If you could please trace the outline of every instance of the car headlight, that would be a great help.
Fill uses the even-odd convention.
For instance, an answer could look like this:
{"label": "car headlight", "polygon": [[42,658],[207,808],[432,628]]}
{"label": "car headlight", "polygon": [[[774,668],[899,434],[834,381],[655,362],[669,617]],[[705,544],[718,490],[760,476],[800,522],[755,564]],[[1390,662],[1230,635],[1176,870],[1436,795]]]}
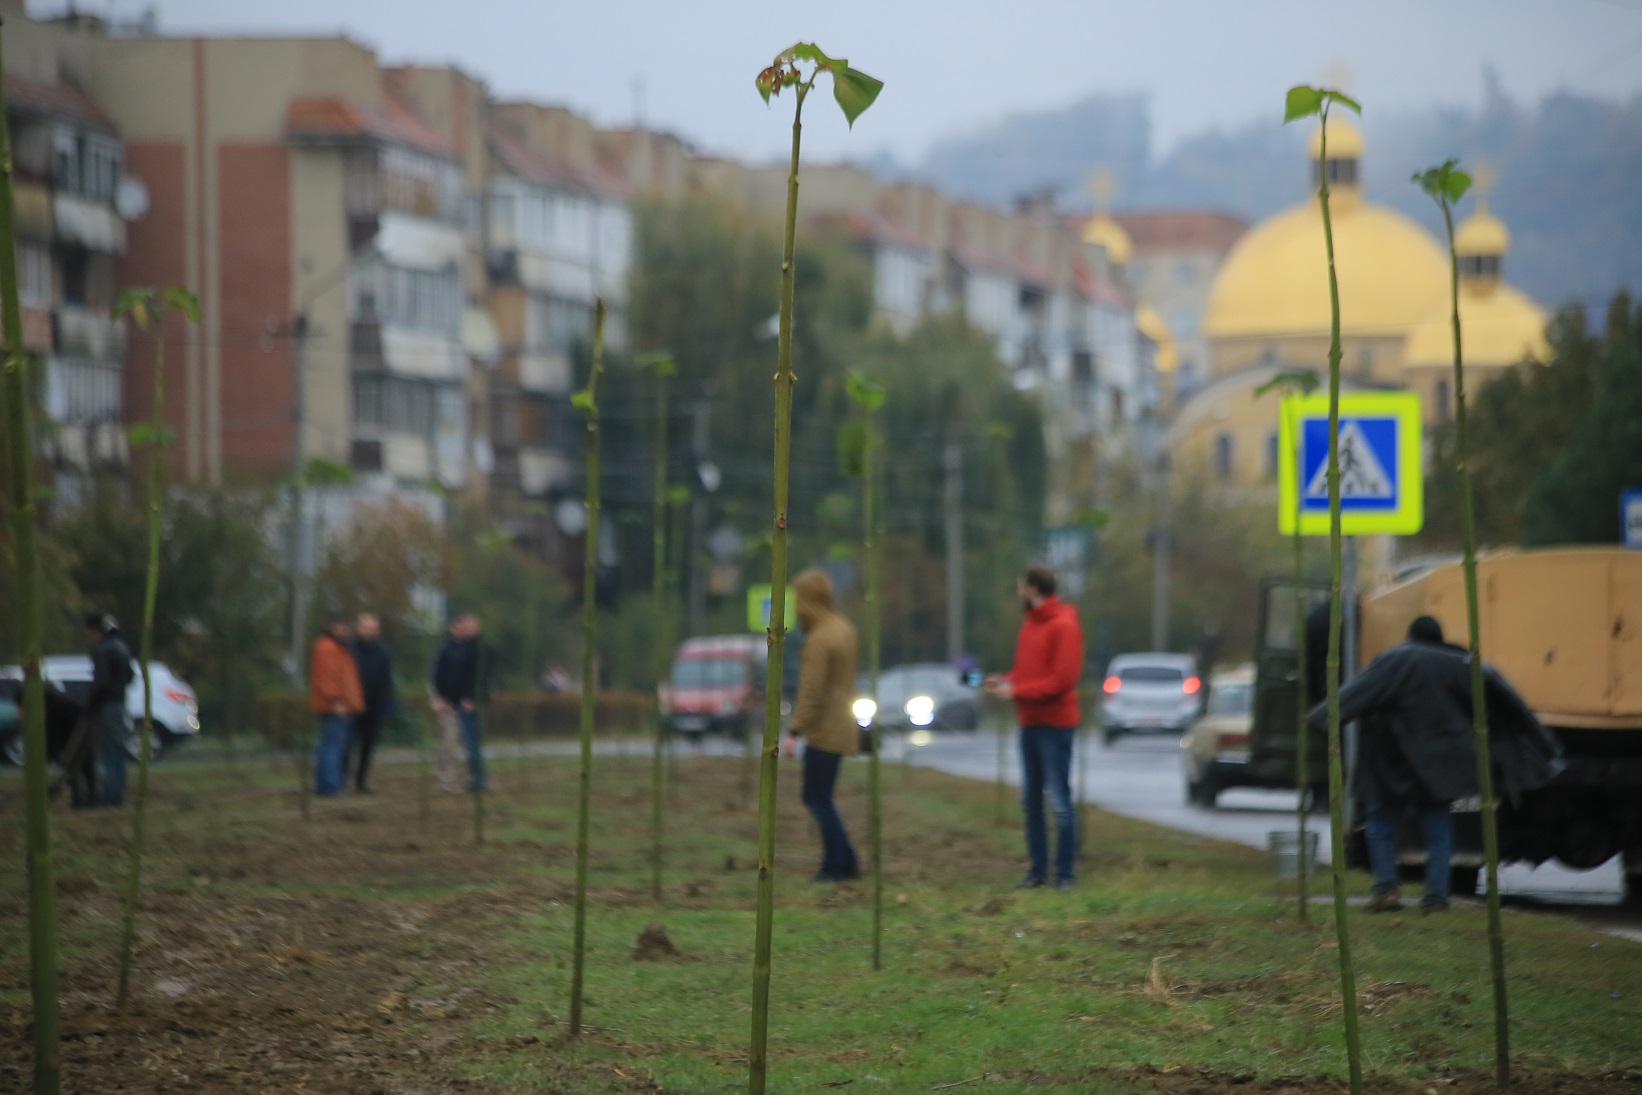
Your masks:
{"label": "car headlight", "polygon": [[858,724],[863,727],[870,726],[877,711],[877,703],[871,697],[858,697],[852,705],[852,712]]}
{"label": "car headlight", "polygon": [[934,699],[926,695],[917,695],[908,699],[903,708],[912,725],[921,727],[928,726],[934,721],[935,707]]}
{"label": "car headlight", "polygon": [[915,747],[921,747],[926,746],[932,743],[934,739],[934,735],[928,730],[917,730],[909,735],[909,744]]}

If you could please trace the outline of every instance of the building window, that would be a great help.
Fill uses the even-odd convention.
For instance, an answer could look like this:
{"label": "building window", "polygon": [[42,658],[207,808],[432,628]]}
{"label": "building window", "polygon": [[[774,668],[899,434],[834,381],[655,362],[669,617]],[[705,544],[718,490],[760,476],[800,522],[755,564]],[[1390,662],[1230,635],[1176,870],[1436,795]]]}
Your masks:
{"label": "building window", "polygon": [[1446,422],[1450,419],[1451,414],[1449,381],[1445,380],[1437,380],[1434,389],[1434,399],[1437,421]]}
{"label": "building window", "polygon": [[23,306],[41,308],[49,307],[52,302],[52,272],[50,252],[43,246],[19,242],[17,249],[20,301]]}
{"label": "building window", "polygon": [[1498,280],[1502,274],[1502,256],[1497,254],[1463,256],[1459,257],[1459,271],[1462,276],[1470,278]]}
{"label": "building window", "polygon": [[441,271],[415,270],[375,263],[358,279],[354,304],[356,316],[374,315],[385,325],[455,337],[459,328],[462,302],[460,273],[455,267]]}
{"label": "building window", "polygon": [[1071,379],[1074,384],[1088,385],[1094,382],[1094,354],[1087,350],[1077,350],[1072,353],[1071,360]]}
{"label": "building window", "polygon": [[1217,476],[1222,479],[1229,479],[1233,472],[1234,448],[1234,438],[1228,433],[1222,432],[1216,437],[1214,462]]}
{"label": "building window", "polygon": [[353,378],[353,421],[358,425],[373,427],[383,430],[430,436],[434,430],[437,385],[425,381],[388,374],[356,374]]}
{"label": "building window", "polygon": [[[1331,158],[1327,161],[1329,186],[1353,186],[1357,185],[1359,161],[1354,158]],[[1317,162],[1313,160],[1311,166],[1311,175],[1313,186],[1317,181]]]}
{"label": "building window", "polygon": [[561,298],[532,295],[528,299],[526,314],[525,348],[528,352],[543,353],[568,353],[578,340],[586,338],[591,334],[593,314],[591,305]]}

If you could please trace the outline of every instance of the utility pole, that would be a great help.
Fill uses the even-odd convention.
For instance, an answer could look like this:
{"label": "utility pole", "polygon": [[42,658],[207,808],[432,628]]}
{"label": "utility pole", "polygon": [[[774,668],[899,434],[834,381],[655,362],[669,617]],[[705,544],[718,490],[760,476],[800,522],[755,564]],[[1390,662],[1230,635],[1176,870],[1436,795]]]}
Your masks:
{"label": "utility pole", "polygon": [[1153,553],[1154,557],[1151,613],[1151,644],[1154,651],[1168,650],[1171,552],[1169,457],[1165,450],[1156,456],[1156,471],[1155,520],[1153,532]]}
{"label": "utility pole", "polygon": [[962,485],[962,452],[960,440],[954,436],[946,442],[943,459],[945,477],[944,492],[947,604],[946,650],[948,661],[955,664],[964,653],[964,622],[965,590]]}
{"label": "utility pole", "polygon": [[704,571],[704,543],[706,534],[708,494],[718,487],[718,471],[707,463],[707,456],[710,438],[710,392],[703,391],[692,406],[692,457],[696,472],[696,482],[691,503],[688,551],[688,636],[700,636],[705,626],[706,578]]}
{"label": "utility pole", "polygon": [[289,553],[291,594],[290,641],[288,656],[288,675],[293,686],[299,689],[304,679],[304,660],[310,590],[304,560],[307,554],[308,533],[303,478],[305,407],[305,349],[309,331],[309,322],[306,313],[298,313],[291,322],[289,332],[293,349],[293,408],[292,431],[291,514]]}

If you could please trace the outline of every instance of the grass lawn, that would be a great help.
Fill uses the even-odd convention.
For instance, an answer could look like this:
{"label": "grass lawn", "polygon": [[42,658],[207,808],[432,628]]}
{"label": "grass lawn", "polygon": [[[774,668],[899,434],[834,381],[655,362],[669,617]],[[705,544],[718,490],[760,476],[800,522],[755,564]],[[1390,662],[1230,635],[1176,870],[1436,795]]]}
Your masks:
{"label": "grass lawn", "polygon": [[[475,847],[468,798],[437,795],[423,824],[414,764],[385,767],[375,795],[317,802],[302,822],[289,768],[174,763],[156,768],[153,849],[137,965],[138,1006],[125,1016],[111,1012],[124,817],[58,813],[66,1091],[469,1092],[729,1092],[744,1090],[757,825],[737,761],[682,760],[669,806],[666,903],[649,900],[647,759],[600,758],[596,780],[585,1038],[565,1045],[572,911],[574,760],[495,761],[486,844]],[[1091,811],[1079,886],[1069,893],[1011,891],[1022,871],[1016,822],[995,826],[992,787],[921,771],[886,770],[885,970],[870,970],[871,887],[810,884],[818,849],[797,798],[796,762],[783,762],[771,1031],[771,1091],[1111,1092],[1342,1091],[1345,1070],[1331,920],[1323,905],[1304,926],[1258,852]],[[1482,909],[1466,905],[1445,916],[1351,914],[1367,1071],[1377,1092],[1485,1091],[1493,1044]],[[1642,1093],[1642,946],[1589,931],[1559,917],[1507,911],[1514,1057],[1524,1092]],[[29,1042],[19,780],[9,771],[0,781],[0,976],[0,1090],[24,1090]],[[840,804],[865,860],[865,762],[848,764]],[[649,924],[663,925],[678,954],[635,959],[635,940]]]}

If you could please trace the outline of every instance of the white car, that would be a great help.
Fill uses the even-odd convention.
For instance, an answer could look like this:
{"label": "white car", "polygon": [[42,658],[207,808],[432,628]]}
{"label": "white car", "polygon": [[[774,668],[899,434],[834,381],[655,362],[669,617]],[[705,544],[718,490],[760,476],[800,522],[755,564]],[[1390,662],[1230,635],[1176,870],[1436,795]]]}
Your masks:
{"label": "white car", "polygon": [[[150,757],[155,757],[181,739],[197,735],[200,731],[197,699],[193,690],[163,663],[151,662],[153,720]],[[91,658],[85,655],[58,655],[42,658],[42,677],[82,704],[87,698],[92,678]],[[135,758],[140,752],[140,731],[144,707],[142,675],[139,662],[132,660],[133,679],[126,691],[126,707],[128,715],[127,751]],[[13,765],[21,765],[23,745],[20,727],[0,727],[0,758]],[[20,680],[23,674],[19,665],[0,668],[0,678]]]}
{"label": "white car", "polygon": [[1150,732],[1182,734],[1202,710],[1202,683],[1197,674],[1195,659],[1187,655],[1154,652],[1118,655],[1110,662],[1103,685],[1102,720],[1104,740],[1109,745],[1122,735]]}

